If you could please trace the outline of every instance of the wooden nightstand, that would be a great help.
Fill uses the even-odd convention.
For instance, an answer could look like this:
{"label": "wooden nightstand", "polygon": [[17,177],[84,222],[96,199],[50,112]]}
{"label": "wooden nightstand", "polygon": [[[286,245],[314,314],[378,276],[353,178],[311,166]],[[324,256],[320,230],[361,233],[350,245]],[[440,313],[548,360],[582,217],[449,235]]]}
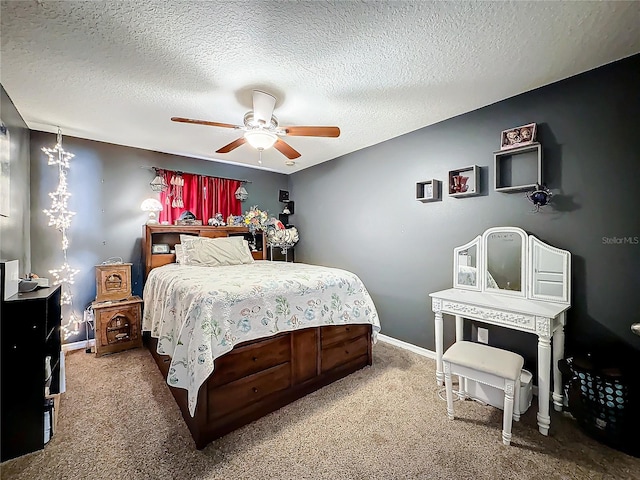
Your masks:
{"label": "wooden nightstand", "polygon": [[103,264],[95,266],[96,272],[96,301],[102,302],[112,300],[125,300],[131,298],[131,263],[117,263],[113,264]]}
{"label": "wooden nightstand", "polygon": [[142,304],[143,300],[137,296],[133,296],[125,300],[119,301],[93,302],[92,306],[95,316],[95,352],[96,356],[117,352],[128,349],[142,346],[141,324]]}

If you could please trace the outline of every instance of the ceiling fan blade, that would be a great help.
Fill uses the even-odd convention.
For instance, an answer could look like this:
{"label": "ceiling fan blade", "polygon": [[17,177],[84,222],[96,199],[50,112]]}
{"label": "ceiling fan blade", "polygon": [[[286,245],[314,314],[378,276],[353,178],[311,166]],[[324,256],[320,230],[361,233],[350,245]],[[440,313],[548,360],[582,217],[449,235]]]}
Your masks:
{"label": "ceiling fan blade", "polygon": [[246,143],[246,139],[245,137],[241,137],[224,146],[216,151],[216,153],[228,153],[238,147]]}
{"label": "ceiling fan blade", "polygon": [[254,120],[265,125],[269,125],[274,111],[276,101],[275,97],[265,92],[254,90],[253,93],[253,112]]}
{"label": "ceiling fan blade", "polygon": [[224,123],[215,122],[200,120],[191,119],[179,117],[172,117],[171,120],[176,122],[205,125],[210,126],[214,126],[226,128],[242,128],[241,126]]}
{"label": "ceiling fan blade", "polygon": [[331,138],[339,137],[340,133],[340,128],[333,126],[291,126],[287,127],[280,127],[280,129],[285,131],[286,135],[291,136],[303,136],[326,137],[333,137]]}
{"label": "ceiling fan blade", "polygon": [[298,158],[302,155],[294,149],[288,144],[281,139],[277,139],[274,145],[274,149],[275,148],[283,154],[290,159]]}

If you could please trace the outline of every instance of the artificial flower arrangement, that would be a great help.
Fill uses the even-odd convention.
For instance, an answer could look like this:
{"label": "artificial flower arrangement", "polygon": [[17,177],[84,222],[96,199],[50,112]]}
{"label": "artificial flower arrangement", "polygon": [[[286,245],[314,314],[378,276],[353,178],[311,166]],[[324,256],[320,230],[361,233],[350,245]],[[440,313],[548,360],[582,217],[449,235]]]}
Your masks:
{"label": "artificial flower arrangement", "polygon": [[250,231],[260,231],[266,229],[266,226],[269,219],[267,212],[260,210],[257,206],[253,206],[249,211],[245,212],[244,217],[244,224],[248,227]]}

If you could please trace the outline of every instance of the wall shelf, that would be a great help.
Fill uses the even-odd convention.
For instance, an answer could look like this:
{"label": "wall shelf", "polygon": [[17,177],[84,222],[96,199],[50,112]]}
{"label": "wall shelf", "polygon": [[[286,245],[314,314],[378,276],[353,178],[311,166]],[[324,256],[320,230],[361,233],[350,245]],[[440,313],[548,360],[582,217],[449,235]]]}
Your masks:
{"label": "wall shelf", "polygon": [[[471,166],[449,171],[448,176],[448,192],[449,196],[458,198],[478,195],[480,192],[480,186],[479,167],[475,165]],[[461,187],[458,187],[459,177],[463,177]]]}
{"label": "wall shelf", "polygon": [[531,190],[535,190],[537,184],[542,184],[542,147],[540,143],[533,143],[533,144],[508,150],[503,150],[494,152],[494,170],[495,180],[494,185],[495,191],[506,193]]}
{"label": "wall shelf", "polygon": [[423,181],[416,183],[416,200],[423,202],[423,203],[436,201],[441,200],[441,190],[440,181],[435,179]]}

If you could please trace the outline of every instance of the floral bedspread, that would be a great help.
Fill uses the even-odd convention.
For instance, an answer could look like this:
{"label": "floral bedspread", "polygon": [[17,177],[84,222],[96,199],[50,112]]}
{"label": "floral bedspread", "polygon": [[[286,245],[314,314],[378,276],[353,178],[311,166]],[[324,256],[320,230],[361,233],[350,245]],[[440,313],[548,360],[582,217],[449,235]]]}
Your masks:
{"label": "floral bedspread", "polygon": [[172,357],[167,379],[168,385],[187,389],[189,410],[194,415],[199,388],[214,369],[214,360],[233,349],[234,345],[246,341],[274,335],[280,332],[319,326],[355,323],[372,324],[374,342],[380,329],[377,311],[364,285],[356,275],[345,270],[298,263],[257,261],[251,264],[215,267],[185,266],[171,264],[156,268],[150,272],[144,288],[144,311],[142,328],[158,340],[157,352]]}

